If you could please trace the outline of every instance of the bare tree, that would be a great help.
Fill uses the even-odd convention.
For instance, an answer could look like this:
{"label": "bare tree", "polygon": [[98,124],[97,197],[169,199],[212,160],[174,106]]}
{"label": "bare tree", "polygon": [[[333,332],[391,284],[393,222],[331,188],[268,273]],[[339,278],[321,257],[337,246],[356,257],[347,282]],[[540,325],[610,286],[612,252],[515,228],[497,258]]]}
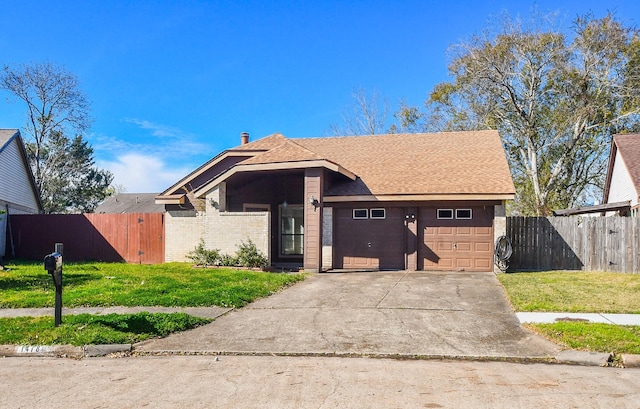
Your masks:
{"label": "bare tree", "polygon": [[357,88],[351,93],[354,100],[352,105],[341,115],[343,124],[339,125],[333,124],[329,126],[329,132],[334,135],[374,135],[389,132],[387,127],[390,110],[389,109],[387,100],[375,91],[369,93],[363,88]]}
{"label": "bare tree", "polygon": [[100,200],[108,194],[107,189],[112,179],[110,172],[95,168],[92,149],[81,135],[89,129],[91,121],[89,115],[90,105],[84,93],[80,90],[78,78],[61,67],[46,63],[19,66],[16,70],[6,66],[0,74],[0,89],[4,89],[25,103],[27,121],[24,129],[27,140],[26,146],[36,184],[41,194],[45,212],[92,211]]}
{"label": "bare tree", "polygon": [[640,119],[640,39],[636,29],[625,26],[611,15],[598,20],[589,15],[575,19],[571,39],[555,27],[552,18],[535,18],[530,26],[506,17],[499,30],[485,32],[456,47],[449,69],[455,81],[438,84],[429,96],[426,125],[430,131],[470,129],[498,129],[503,139],[518,192],[516,209],[523,214],[547,215],[554,208],[571,206],[579,203],[588,192],[596,191],[602,186],[607,151],[612,133],[634,129]]}

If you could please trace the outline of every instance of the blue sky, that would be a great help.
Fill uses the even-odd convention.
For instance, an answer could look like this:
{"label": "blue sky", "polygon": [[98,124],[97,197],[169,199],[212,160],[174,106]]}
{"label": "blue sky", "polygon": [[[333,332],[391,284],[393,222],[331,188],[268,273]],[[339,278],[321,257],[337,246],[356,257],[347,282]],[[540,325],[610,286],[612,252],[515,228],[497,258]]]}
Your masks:
{"label": "blue sky", "polygon": [[[528,15],[533,5],[543,11],[557,11],[566,28],[576,15],[591,12],[598,18],[611,11],[630,25],[638,25],[640,6],[638,0],[474,1],[129,1],[40,1],[20,0],[5,3],[0,14],[0,66],[46,61],[62,66],[79,77],[82,88],[92,102],[93,127],[87,137],[94,148],[98,165],[115,173],[115,182],[124,186],[127,192],[160,192],[222,150],[238,145],[240,132],[250,132],[252,140],[277,132],[290,137],[326,136],[331,124],[340,124],[342,113],[353,103],[351,93],[358,87],[381,94],[394,108],[402,98],[412,105],[421,105],[435,84],[447,80],[447,48],[479,31],[507,11],[511,16]],[[25,122],[24,108],[18,101],[6,102],[8,94],[0,93],[0,128],[21,128]]]}

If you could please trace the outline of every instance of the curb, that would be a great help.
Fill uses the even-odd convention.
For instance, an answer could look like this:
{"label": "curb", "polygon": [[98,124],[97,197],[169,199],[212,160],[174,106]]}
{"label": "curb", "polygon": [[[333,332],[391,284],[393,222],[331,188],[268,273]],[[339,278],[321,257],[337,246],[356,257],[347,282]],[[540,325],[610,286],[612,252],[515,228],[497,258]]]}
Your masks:
{"label": "curb", "polygon": [[561,364],[588,366],[607,366],[612,357],[613,356],[609,353],[588,352],[571,350],[563,350],[556,357],[556,361]]}
{"label": "curb", "polygon": [[[155,351],[136,351],[132,344],[108,344],[106,345],[87,345],[83,347],[78,347],[67,345],[56,346],[40,345],[0,345],[0,357],[46,357],[79,359],[105,356],[123,353],[138,356],[269,356],[292,357],[328,357],[351,358],[389,359],[404,360],[442,360],[488,362],[537,363],[574,365],[581,366],[596,366],[603,367],[608,366],[612,358],[612,354],[569,350],[561,351],[558,355],[545,357],[488,356],[464,355],[424,355],[402,354],[341,353],[337,352],[329,353],[260,352],[206,351],[159,350]],[[640,355],[628,354],[621,354],[623,367],[630,368],[640,368]]]}
{"label": "curb", "polygon": [[640,355],[634,354],[621,354],[622,359],[624,367],[629,368],[640,368]]}
{"label": "curb", "polygon": [[113,344],[109,345],[89,345],[82,347],[78,347],[67,345],[55,345],[51,346],[47,345],[0,345],[0,357],[47,357],[80,359],[86,357],[97,357],[104,356],[116,353],[122,353],[129,352],[133,349],[131,344]]}

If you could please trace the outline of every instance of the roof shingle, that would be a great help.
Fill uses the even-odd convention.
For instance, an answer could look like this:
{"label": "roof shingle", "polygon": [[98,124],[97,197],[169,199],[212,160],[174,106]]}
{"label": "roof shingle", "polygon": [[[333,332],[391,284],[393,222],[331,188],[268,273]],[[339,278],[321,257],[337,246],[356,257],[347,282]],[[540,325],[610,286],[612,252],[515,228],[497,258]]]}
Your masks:
{"label": "roof shingle", "polygon": [[378,195],[415,194],[476,194],[493,193],[514,194],[515,190],[499,135],[497,131],[475,131],[420,134],[397,134],[373,136],[295,139],[294,141],[325,159],[338,163],[357,175],[361,183],[341,184],[336,186],[327,194],[334,195],[371,194]]}
{"label": "roof shingle", "polygon": [[618,151],[622,158],[632,180],[636,190],[640,192],[640,134],[618,134],[614,136],[614,142],[616,145]]}

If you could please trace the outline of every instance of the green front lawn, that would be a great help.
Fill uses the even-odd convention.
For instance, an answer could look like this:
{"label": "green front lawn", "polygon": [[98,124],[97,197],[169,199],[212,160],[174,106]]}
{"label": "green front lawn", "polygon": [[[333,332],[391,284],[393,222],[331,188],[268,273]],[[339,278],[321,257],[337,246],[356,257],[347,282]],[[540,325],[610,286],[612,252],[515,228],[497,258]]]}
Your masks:
{"label": "green front lawn", "polygon": [[[171,263],[155,265],[140,265],[113,263],[66,263],[63,270],[63,307],[100,306],[206,306],[241,307],[259,298],[267,296],[299,281],[304,279],[304,274],[283,274],[225,268],[206,269],[193,267],[185,263]],[[174,332],[187,330],[212,321],[181,313],[163,314],[137,313],[139,314],[77,315],[63,315],[62,326],[54,327],[54,317],[0,318],[0,344],[67,344],[76,345],[122,343],[133,343],[155,337],[162,337]],[[55,294],[52,278],[43,268],[42,263],[13,263],[8,265],[11,271],[0,271],[0,308],[22,308],[53,307]]]}
{"label": "green front lawn", "polygon": [[[519,312],[570,312],[593,313],[640,313],[640,274],[552,271],[550,272],[535,272],[499,274],[498,278],[504,288],[515,310]],[[606,324],[578,322],[558,322],[551,324],[525,324],[526,327],[567,348],[589,351],[640,354],[640,326],[621,326]]]}
{"label": "green front lawn", "polygon": [[[248,271],[230,268],[194,268],[188,263],[170,263],[154,265],[141,265],[118,263],[66,263],[63,269],[63,306],[68,307],[93,306],[206,306],[241,307],[258,298],[267,296],[304,278],[304,274],[289,274]],[[54,303],[54,288],[52,278],[43,268],[42,263],[19,263],[7,265],[11,271],[0,271],[0,308],[17,308],[52,307]]]}
{"label": "green front lawn", "polygon": [[499,274],[498,279],[504,287],[515,310],[521,312],[587,312],[610,313],[640,313],[640,274],[607,273],[599,272],[572,272],[553,271],[549,272],[535,272]]}
{"label": "green front lawn", "polygon": [[94,344],[130,344],[156,337],[164,337],[174,332],[183,331],[211,322],[212,320],[195,317],[182,313],[173,313],[169,314],[159,313],[154,314],[144,312],[135,314],[118,314],[96,315],[85,314],[64,316],[62,324],[58,327],[54,327],[53,317],[36,317],[0,318],[0,344],[15,345],[45,345],[60,344],[80,346]]}

